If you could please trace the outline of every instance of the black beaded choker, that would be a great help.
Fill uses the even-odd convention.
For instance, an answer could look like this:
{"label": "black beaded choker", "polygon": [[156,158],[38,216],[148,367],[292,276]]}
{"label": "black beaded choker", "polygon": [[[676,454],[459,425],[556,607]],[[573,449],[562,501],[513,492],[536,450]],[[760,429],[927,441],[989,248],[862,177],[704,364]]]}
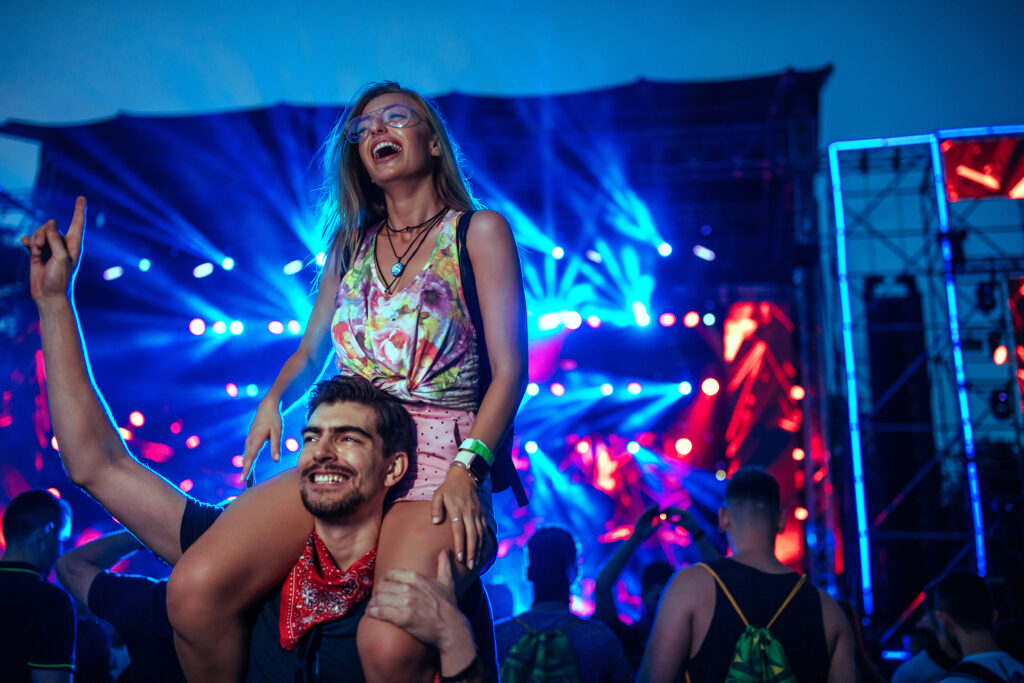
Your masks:
{"label": "black beaded choker", "polygon": [[411,232],[433,223],[439,219],[448,209],[448,207],[443,207],[438,213],[419,224],[411,226],[407,226],[401,229],[397,229],[391,226],[389,218],[386,221],[385,226],[388,231],[394,233],[400,233]]}

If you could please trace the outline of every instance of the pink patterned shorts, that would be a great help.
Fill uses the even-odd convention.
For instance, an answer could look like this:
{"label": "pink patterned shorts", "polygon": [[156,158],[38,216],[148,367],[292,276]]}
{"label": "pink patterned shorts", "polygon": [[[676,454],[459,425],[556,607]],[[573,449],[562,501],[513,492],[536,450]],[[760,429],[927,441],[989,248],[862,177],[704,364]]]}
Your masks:
{"label": "pink patterned shorts", "polygon": [[[475,413],[418,403],[405,405],[417,426],[417,451],[410,460],[409,469],[405,476],[388,494],[388,503],[406,501],[430,501],[436,491],[444,482],[451,463],[457,454],[460,443],[470,432],[475,420]],[[491,499],[492,485],[488,477],[477,489],[488,527],[495,536],[497,531]]]}

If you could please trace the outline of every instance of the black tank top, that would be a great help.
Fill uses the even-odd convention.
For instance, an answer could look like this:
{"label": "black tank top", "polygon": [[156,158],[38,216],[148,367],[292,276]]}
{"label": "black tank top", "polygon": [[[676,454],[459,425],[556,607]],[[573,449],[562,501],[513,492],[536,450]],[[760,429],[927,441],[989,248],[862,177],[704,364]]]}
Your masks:
{"label": "black tank top", "polygon": [[[817,589],[805,583],[769,630],[773,637],[782,644],[791,668],[800,683],[817,683],[828,679],[829,658],[822,617],[821,601]],[[766,626],[799,580],[798,573],[768,574],[727,558],[708,562],[729,590],[751,625],[759,627]],[[725,680],[735,649],[736,642],[745,629],[743,622],[716,582],[716,597],[714,613],[707,635],[686,668],[693,683],[717,683]]]}

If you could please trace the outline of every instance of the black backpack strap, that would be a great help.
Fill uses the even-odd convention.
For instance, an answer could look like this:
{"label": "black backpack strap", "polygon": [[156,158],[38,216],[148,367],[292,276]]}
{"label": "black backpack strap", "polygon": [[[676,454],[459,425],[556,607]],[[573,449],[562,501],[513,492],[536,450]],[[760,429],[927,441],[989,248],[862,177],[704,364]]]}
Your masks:
{"label": "black backpack strap", "polygon": [[971,678],[984,683],[1008,683],[1007,680],[979,663],[970,661],[961,661],[944,677],[940,680],[945,680],[950,677],[954,677],[959,676]]}
{"label": "black backpack strap", "polygon": [[[484,328],[473,268],[467,245],[467,235],[472,216],[476,211],[465,211],[460,217],[456,227],[456,238],[459,260],[460,277],[469,315],[474,327],[478,340],[479,376],[478,395],[481,400],[492,380],[491,370],[484,333]],[[513,491],[517,504],[521,507],[528,504],[529,499],[511,457],[511,443],[514,425],[510,424],[494,451],[496,456],[492,476],[492,483],[497,475],[506,480]]]}

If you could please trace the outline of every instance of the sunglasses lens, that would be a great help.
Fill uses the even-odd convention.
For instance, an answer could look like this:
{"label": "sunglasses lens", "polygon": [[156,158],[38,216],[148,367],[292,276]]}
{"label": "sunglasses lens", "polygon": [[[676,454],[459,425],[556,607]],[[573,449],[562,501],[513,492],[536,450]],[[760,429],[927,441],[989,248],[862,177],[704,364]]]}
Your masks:
{"label": "sunglasses lens", "polygon": [[346,126],[344,134],[350,143],[357,143],[364,139],[368,133],[372,124],[373,116],[363,115],[350,120]]}
{"label": "sunglasses lens", "polygon": [[379,112],[383,122],[388,126],[396,128],[401,128],[409,125],[412,119],[412,109],[404,104],[397,103],[385,107]]}

